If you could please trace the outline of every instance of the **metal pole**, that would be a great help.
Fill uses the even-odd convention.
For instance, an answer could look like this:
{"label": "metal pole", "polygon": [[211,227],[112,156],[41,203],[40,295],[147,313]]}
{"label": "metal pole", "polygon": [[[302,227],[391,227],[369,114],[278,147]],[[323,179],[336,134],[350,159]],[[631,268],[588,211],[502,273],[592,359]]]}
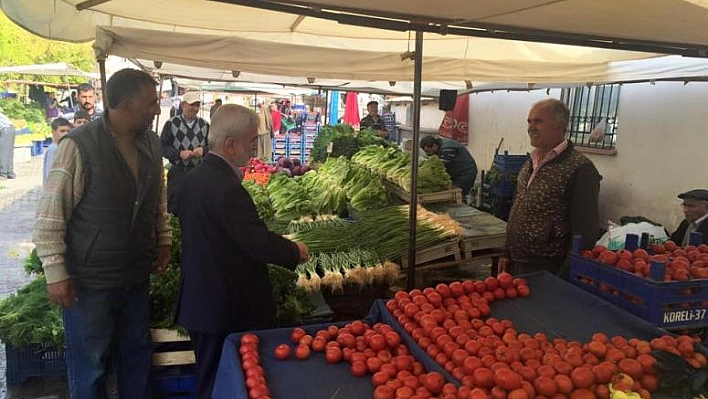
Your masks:
{"label": "metal pole", "polygon": [[[164,79],[164,75],[159,75],[160,81],[158,97],[158,101],[161,109],[162,98]],[[158,133],[161,112],[157,114],[157,115],[154,127],[154,131]]]}
{"label": "metal pole", "polygon": [[324,117],[324,123],[325,125],[329,124],[329,108],[330,92],[327,88],[327,90],[325,90],[325,98]]}
{"label": "metal pole", "polygon": [[417,201],[418,197],[417,188],[418,175],[420,122],[421,99],[422,62],[423,40],[423,31],[416,31],[415,40],[414,71],[413,112],[412,164],[411,179],[411,194],[409,210],[409,242],[408,251],[407,282],[406,286],[408,292],[414,288],[415,282],[416,246],[417,224]]}
{"label": "metal pole", "polygon": [[104,103],[104,109],[108,109],[110,106],[106,94],[106,83],[107,79],[106,78],[105,57],[100,57],[98,60],[100,75],[101,86],[102,100]]}

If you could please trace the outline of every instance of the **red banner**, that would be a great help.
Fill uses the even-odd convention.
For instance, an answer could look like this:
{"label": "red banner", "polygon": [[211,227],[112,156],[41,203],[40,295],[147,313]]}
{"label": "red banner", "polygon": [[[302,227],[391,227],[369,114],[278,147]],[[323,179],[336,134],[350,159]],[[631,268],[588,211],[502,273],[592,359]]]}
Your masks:
{"label": "red banner", "polygon": [[453,139],[461,143],[465,144],[468,142],[469,132],[469,95],[465,94],[457,97],[456,103],[453,111],[447,111],[439,128],[439,135],[443,137]]}

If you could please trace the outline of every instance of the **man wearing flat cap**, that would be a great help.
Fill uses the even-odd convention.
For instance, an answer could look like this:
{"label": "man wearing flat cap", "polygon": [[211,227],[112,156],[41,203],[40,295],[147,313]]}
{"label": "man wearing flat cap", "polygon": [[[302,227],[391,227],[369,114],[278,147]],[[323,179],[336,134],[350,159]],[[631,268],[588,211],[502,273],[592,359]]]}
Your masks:
{"label": "man wearing flat cap", "polygon": [[161,135],[162,155],[171,163],[167,178],[168,211],[174,214],[176,209],[177,196],[186,175],[190,171],[200,163],[208,150],[207,139],[208,141],[209,124],[202,118],[198,116],[201,104],[199,92],[193,91],[184,94],[181,104],[182,113],[169,119],[164,125]]}
{"label": "man wearing flat cap", "polygon": [[691,233],[696,232],[702,233],[702,244],[708,244],[708,222],[705,221],[708,219],[708,190],[704,189],[695,189],[679,194],[677,197],[683,200],[682,206],[685,216],[685,220],[681,222],[677,230],[670,237],[672,241],[679,245],[684,246],[688,245]]}

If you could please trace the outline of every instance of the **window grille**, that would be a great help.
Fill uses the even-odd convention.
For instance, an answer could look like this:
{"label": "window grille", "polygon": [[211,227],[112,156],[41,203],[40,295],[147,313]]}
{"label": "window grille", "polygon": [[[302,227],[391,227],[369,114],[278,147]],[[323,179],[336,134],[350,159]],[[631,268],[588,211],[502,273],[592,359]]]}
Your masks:
{"label": "window grille", "polygon": [[[615,84],[598,85],[564,88],[561,92],[561,100],[570,108],[570,118],[567,130],[568,138],[577,146],[600,149],[614,149],[618,130],[618,120],[617,115],[619,102],[620,84]],[[596,141],[591,140],[590,135],[594,128],[598,127],[604,120],[605,124],[604,134]]]}

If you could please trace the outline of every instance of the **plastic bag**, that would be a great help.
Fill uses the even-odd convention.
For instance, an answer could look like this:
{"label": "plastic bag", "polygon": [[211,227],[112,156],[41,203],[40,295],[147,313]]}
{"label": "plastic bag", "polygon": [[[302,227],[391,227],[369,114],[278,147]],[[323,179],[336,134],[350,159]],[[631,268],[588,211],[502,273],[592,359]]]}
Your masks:
{"label": "plastic bag", "polygon": [[619,250],[624,248],[625,240],[627,234],[635,234],[641,238],[642,233],[649,233],[651,242],[662,242],[667,240],[668,238],[664,229],[662,226],[657,226],[647,222],[634,223],[630,223],[623,225],[619,225],[613,221],[608,221],[608,231],[597,241],[596,245],[603,245],[612,250]]}
{"label": "plastic bag", "polygon": [[589,141],[592,142],[598,142],[602,141],[605,135],[606,127],[606,123],[605,118],[602,118],[599,123],[595,126],[589,135]]}

